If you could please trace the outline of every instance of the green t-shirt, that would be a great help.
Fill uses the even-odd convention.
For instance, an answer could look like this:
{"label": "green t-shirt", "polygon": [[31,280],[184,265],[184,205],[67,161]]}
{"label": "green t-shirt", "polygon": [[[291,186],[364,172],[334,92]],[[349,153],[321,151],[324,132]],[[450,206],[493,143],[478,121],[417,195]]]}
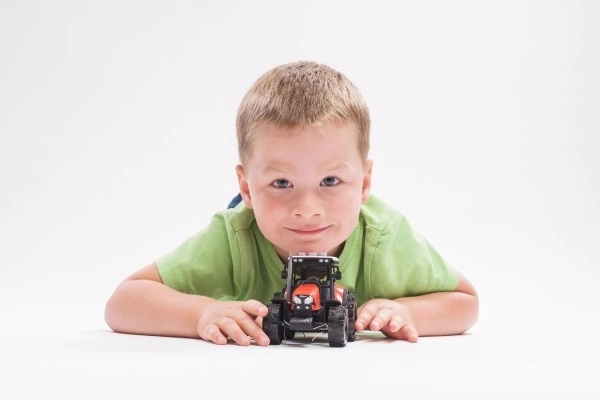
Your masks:
{"label": "green t-shirt", "polygon": [[[203,295],[222,300],[240,300],[255,299],[268,304],[275,293],[280,291],[286,283],[280,276],[284,265],[272,245],[259,230],[252,210],[247,208],[242,203],[233,208],[216,213],[207,227],[191,237],[171,252],[156,261],[163,283],[181,292]],[[359,305],[373,298],[383,298],[392,299],[434,292],[455,290],[458,283],[458,274],[437,252],[426,240],[413,230],[403,215],[372,195],[370,199],[361,209],[358,224],[346,241],[342,252],[339,257],[342,279],[337,282],[355,293]]]}

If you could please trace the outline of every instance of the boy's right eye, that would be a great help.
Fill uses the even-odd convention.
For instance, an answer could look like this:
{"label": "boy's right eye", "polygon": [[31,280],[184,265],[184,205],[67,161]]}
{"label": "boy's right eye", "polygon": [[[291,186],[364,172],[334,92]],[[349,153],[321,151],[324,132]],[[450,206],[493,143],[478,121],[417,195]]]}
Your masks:
{"label": "boy's right eye", "polygon": [[289,180],[285,179],[276,179],[271,185],[277,188],[286,188],[291,187],[291,183]]}

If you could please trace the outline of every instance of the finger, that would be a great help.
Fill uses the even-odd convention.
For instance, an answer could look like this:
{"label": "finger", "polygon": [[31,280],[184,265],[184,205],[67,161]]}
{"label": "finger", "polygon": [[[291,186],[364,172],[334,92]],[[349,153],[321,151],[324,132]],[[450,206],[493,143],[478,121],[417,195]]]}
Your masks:
{"label": "finger", "polygon": [[414,343],[418,341],[419,336],[416,328],[411,325],[404,325],[398,330],[393,332],[387,328],[382,330],[382,331],[387,337],[398,340],[402,340]]}
{"label": "finger", "polygon": [[416,329],[412,325],[408,325],[402,316],[396,314],[391,317],[387,330],[393,335],[398,336],[399,339],[408,341],[413,343],[418,341],[418,333]]}
{"label": "finger", "polygon": [[397,314],[395,314],[391,316],[388,326],[388,330],[391,332],[397,332],[401,329],[406,325],[406,322],[403,317]]}
{"label": "finger", "polygon": [[377,313],[373,318],[369,325],[370,330],[374,331],[378,331],[389,326],[389,324],[394,314],[393,314],[392,310],[386,309],[380,309]]}
{"label": "finger", "polygon": [[357,331],[365,330],[371,323],[375,314],[376,313],[367,307],[362,307],[358,309],[357,318],[355,322],[355,327]]}
{"label": "finger", "polygon": [[[219,321],[218,326],[223,335],[230,337],[234,342],[240,345],[245,346],[250,345],[251,341],[240,325],[235,319],[231,318],[224,318]],[[251,319],[248,315],[245,319]]]}
{"label": "finger", "polygon": [[[255,301],[250,301],[250,303],[244,302],[241,309],[230,314],[231,320],[232,318],[236,325],[229,325],[229,321],[226,321],[227,325],[223,325],[222,330],[227,329],[226,333],[235,341],[240,344],[245,345],[251,340],[253,340],[259,345],[264,346],[268,346],[270,342],[269,338],[264,332],[262,326],[262,316],[254,316],[253,313],[256,312],[261,313],[261,308],[265,308],[265,311],[268,311],[266,307],[259,302]],[[245,335],[245,339],[240,331]]]}
{"label": "finger", "polygon": [[[239,320],[238,319],[238,323],[243,332],[252,340],[254,340],[258,345],[263,346],[267,346],[271,343],[268,337],[264,332],[262,326],[262,317],[258,317],[255,319],[247,315]],[[260,318],[260,322],[256,320]]]}
{"label": "finger", "polygon": [[223,335],[221,331],[217,325],[213,323],[207,325],[204,331],[199,333],[200,337],[205,340],[218,344],[222,345],[227,344],[227,337]]}
{"label": "finger", "polygon": [[406,326],[402,327],[400,331],[404,339],[405,340],[409,342],[416,343],[418,340],[418,333],[416,329],[413,326],[409,325],[404,325]]}
{"label": "finger", "polygon": [[256,300],[246,300],[242,305],[242,309],[247,313],[253,316],[261,317],[265,317],[268,313],[268,309],[265,305],[260,302]]}

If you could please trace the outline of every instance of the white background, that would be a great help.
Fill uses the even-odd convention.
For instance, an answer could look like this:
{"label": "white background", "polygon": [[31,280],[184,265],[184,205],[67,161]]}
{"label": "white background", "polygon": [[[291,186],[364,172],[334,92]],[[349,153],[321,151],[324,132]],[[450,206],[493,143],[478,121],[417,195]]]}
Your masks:
{"label": "white background", "polygon": [[563,355],[580,352],[587,370],[600,370],[597,340],[581,347],[581,338],[596,338],[599,316],[600,194],[600,76],[600,3],[592,1],[231,1],[0,1],[0,307],[4,334],[42,333],[74,323],[67,317],[53,318],[43,310],[75,308],[92,330],[106,330],[102,317],[104,303],[121,279],[168,251],[202,227],[237,193],[234,167],[237,162],[234,114],[243,95],[258,75],[279,64],[302,59],[323,62],[345,73],[359,88],[370,106],[372,121],[372,157],[375,162],[373,192],[398,207],[424,236],[476,286],[481,296],[481,318],[469,338],[490,333],[544,342],[550,355],[561,345]]}

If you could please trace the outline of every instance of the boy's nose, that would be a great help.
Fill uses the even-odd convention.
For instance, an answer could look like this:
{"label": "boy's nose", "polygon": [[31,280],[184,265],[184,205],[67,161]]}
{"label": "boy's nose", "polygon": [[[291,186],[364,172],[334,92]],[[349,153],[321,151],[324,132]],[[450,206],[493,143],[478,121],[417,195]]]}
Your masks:
{"label": "boy's nose", "polygon": [[319,216],[324,214],[324,209],[320,198],[317,194],[311,193],[300,193],[294,199],[292,210],[293,217],[299,217],[310,218],[315,216]]}

